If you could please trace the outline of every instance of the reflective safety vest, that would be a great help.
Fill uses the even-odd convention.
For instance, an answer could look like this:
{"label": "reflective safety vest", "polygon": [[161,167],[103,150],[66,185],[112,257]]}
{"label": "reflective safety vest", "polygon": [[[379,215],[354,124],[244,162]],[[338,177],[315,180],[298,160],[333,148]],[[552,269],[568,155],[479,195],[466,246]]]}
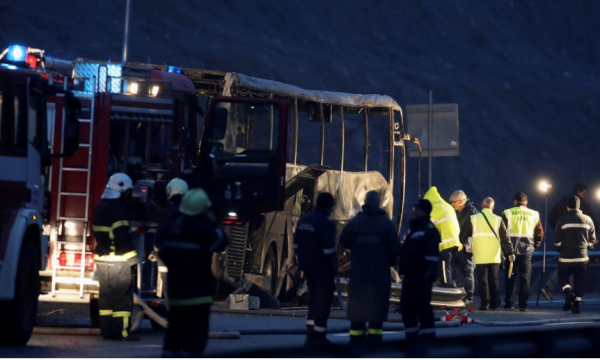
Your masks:
{"label": "reflective safety vest", "polygon": [[439,252],[457,246],[459,251],[463,249],[459,239],[460,228],[454,208],[442,199],[435,186],[428,190],[423,198],[431,202],[432,206],[432,211],[430,215],[431,220],[439,232],[441,237],[441,241],[439,247]]}
{"label": "reflective safety vest", "polygon": [[[484,208],[481,213],[471,216],[472,230],[472,247],[474,263],[476,264],[497,264],[501,263],[501,248],[499,240],[495,234],[499,234],[501,223],[501,217],[494,215],[490,209]],[[486,216],[489,223],[485,219],[483,213]],[[489,227],[492,226],[494,231]]]}
{"label": "reflective safety vest", "polygon": [[533,252],[535,248],[534,243],[534,236],[535,228],[539,221],[539,213],[536,211],[523,206],[517,206],[504,211],[503,213],[507,220],[507,229],[517,255],[524,254],[529,254]]}
{"label": "reflective safety vest", "polygon": [[536,211],[522,206],[518,206],[504,211],[504,214],[507,219],[508,226],[507,227],[510,237],[531,239],[533,241],[535,227],[539,220],[539,213]]}

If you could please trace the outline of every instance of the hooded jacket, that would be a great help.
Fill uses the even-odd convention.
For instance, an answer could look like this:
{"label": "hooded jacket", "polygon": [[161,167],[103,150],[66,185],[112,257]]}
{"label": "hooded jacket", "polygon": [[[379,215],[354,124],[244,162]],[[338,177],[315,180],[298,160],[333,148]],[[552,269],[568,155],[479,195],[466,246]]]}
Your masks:
{"label": "hooded jacket", "polygon": [[588,261],[588,248],[592,247],[596,238],[593,220],[588,216],[583,214],[581,210],[572,210],[560,217],[556,225],[554,243],[559,252],[559,263],[579,263]]}
{"label": "hooded jacket", "polygon": [[460,232],[460,228],[454,208],[442,198],[438,192],[437,188],[434,186],[427,191],[423,199],[429,200],[432,205],[432,211],[430,215],[431,222],[433,223],[439,232],[441,237],[441,242],[439,246],[439,251],[446,250],[457,246],[459,251],[463,249],[459,238]]}

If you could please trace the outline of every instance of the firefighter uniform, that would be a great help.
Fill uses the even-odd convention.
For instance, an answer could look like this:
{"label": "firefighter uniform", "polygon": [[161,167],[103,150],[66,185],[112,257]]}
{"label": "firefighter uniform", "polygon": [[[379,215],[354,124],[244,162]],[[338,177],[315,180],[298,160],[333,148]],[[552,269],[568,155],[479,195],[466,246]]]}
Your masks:
{"label": "firefighter uniform", "polygon": [[94,236],[97,242],[94,253],[99,284],[99,312],[102,338],[106,339],[121,340],[140,340],[137,336],[129,334],[131,313],[133,308],[134,275],[135,267],[139,262],[132,240],[130,231],[129,214],[124,199],[126,191],[132,188],[131,180],[126,174],[116,173],[110,179],[101,201],[94,210],[93,229]]}
{"label": "firefighter uniform", "polygon": [[[399,255],[400,245],[396,229],[384,210],[380,208],[381,196],[375,190],[367,193],[362,212],[346,224],[340,236],[340,244],[351,251],[351,258],[350,281],[348,289],[348,309],[347,318],[351,321],[350,334],[350,344],[361,344],[364,340],[370,345],[381,343],[382,339],[382,323],[388,319],[391,276],[390,267],[395,266]],[[366,326],[368,321],[368,331]]]}
{"label": "firefighter uniform", "polygon": [[462,245],[459,238],[460,228],[454,208],[443,199],[438,192],[437,188],[433,185],[427,192],[423,198],[431,203],[432,207],[431,216],[431,221],[437,229],[441,237],[441,241],[439,245],[439,257],[440,265],[438,268],[438,281],[451,285],[453,285],[453,266],[457,253],[462,250]]}
{"label": "firefighter uniform", "polygon": [[[538,212],[527,208],[527,195],[523,193],[517,193],[514,198],[514,207],[503,212],[502,219],[512,243],[516,257],[514,273],[519,273],[520,282],[519,291],[519,306],[521,311],[527,311],[527,303],[529,296],[531,272],[531,264],[532,254],[535,248],[539,247],[543,238],[543,231]],[[510,309],[514,307],[515,295],[514,290],[516,282],[517,276],[511,276],[509,279],[507,270],[505,280],[506,287],[505,298],[505,308]],[[504,266],[509,269],[510,263],[507,259]]]}
{"label": "firefighter uniform", "polygon": [[[499,292],[499,286],[498,275],[501,262],[501,253],[502,251],[509,256],[513,256],[514,252],[510,240],[506,234],[506,230],[500,231],[504,226],[500,216],[493,215],[493,200],[489,198],[484,201],[481,212],[471,216],[470,222],[461,229],[461,240],[472,236],[472,251],[478,277],[478,287],[481,304],[480,310],[496,309],[501,303]],[[504,236],[499,239],[498,237],[501,232]]]}
{"label": "firefighter uniform", "polygon": [[334,289],[334,277],[337,270],[337,262],[335,241],[336,235],[336,227],[330,216],[332,210],[335,205],[335,201],[332,195],[328,193],[321,193],[317,200],[317,205],[314,210],[303,216],[299,219],[296,229],[293,247],[298,257],[299,269],[303,271],[307,282],[310,299],[306,324],[307,328],[307,337],[304,345],[318,345],[328,343],[326,336],[327,321],[329,316]]}
{"label": "firefighter uniform", "polygon": [[169,322],[163,352],[164,357],[201,357],[208,341],[210,308],[216,289],[216,281],[211,270],[211,259],[214,252],[224,251],[227,244],[227,237],[209,211],[211,203],[203,189],[196,188],[188,191],[183,197],[178,214],[172,217],[163,232],[159,246],[159,254],[168,268],[169,291],[167,300],[169,307]]}
{"label": "firefighter uniform", "polygon": [[[583,286],[586,278],[586,270],[589,259],[588,256],[588,248],[593,246],[596,239],[594,223],[592,219],[588,216],[583,214],[579,209],[580,201],[578,197],[572,196],[567,203],[567,207],[571,210],[566,214],[561,216],[558,220],[555,229],[555,237],[554,241],[555,245],[559,251],[558,275],[560,284],[566,296],[566,298],[563,310],[567,311],[571,309],[573,313],[579,313],[579,305],[584,290]],[[572,289],[568,279],[571,275],[573,276],[574,288]]]}
{"label": "firefighter uniform", "polygon": [[435,331],[434,314],[430,303],[432,296],[432,284],[436,278],[436,270],[438,263],[440,236],[438,231],[430,220],[428,215],[431,210],[431,204],[426,200],[421,199],[413,207],[415,218],[410,221],[410,228],[408,234],[401,247],[399,265],[399,274],[403,275],[400,307],[407,340],[413,340],[419,337],[428,338],[435,338]]}

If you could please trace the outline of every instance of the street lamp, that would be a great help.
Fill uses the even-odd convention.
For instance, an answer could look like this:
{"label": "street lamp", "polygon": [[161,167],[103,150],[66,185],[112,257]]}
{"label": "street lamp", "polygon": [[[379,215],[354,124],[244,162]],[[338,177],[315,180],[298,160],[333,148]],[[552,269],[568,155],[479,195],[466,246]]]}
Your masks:
{"label": "street lamp", "polygon": [[596,195],[599,200],[600,200],[600,189],[598,189]]}
{"label": "street lamp", "polygon": [[541,181],[539,184],[539,188],[544,194],[545,192],[547,197],[549,191],[552,187],[553,186],[546,181]]}

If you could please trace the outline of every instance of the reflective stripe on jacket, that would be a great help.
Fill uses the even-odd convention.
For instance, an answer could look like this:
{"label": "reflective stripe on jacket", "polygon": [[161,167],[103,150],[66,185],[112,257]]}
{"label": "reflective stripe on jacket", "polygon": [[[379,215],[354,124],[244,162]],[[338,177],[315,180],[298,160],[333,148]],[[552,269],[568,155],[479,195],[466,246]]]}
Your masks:
{"label": "reflective stripe on jacket", "polygon": [[439,232],[441,237],[441,241],[439,247],[439,252],[457,246],[459,251],[463,249],[459,239],[460,229],[455,210],[451,205],[444,201],[438,192],[436,187],[434,186],[427,191],[423,199],[429,200],[432,205],[432,211],[430,215],[431,221],[435,226]]}
{"label": "reflective stripe on jacket", "polygon": [[[495,215],[489,208],[484,208],[481,213],[471,216],[472,229],[472,247],[474,260],[475,264],[499,264],[501,261],[501,248],[500,243],[496,235],[500,233],[501,217]],[[483,214],[485,214],[490,224],[493,228],[493,232],[492,230],[486,221]]]}

